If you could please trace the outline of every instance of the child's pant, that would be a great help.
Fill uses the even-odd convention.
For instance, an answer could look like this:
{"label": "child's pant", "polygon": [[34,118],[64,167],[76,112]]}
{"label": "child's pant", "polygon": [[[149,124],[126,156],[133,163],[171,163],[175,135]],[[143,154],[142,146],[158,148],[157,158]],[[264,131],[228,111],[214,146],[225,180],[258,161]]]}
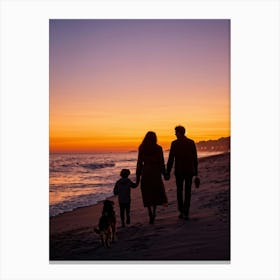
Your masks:
{"label": "child's pant", "polygon": [[130,202],[128,203],[119,203],[120,209],[120,215],[122,223],[123,224],[124,224],[125,218],[125,212],[126,214],[126,223],[129,224],[130,222]]}

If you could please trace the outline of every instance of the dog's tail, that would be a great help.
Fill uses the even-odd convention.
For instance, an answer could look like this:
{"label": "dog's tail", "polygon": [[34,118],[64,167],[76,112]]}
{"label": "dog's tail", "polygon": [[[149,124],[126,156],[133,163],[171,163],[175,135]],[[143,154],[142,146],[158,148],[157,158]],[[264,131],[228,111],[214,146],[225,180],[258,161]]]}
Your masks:
{"label": "dog's tail", "polygon": [[100,234],[100,229],[96,228],[94,228],[94,232],[97,234]]}

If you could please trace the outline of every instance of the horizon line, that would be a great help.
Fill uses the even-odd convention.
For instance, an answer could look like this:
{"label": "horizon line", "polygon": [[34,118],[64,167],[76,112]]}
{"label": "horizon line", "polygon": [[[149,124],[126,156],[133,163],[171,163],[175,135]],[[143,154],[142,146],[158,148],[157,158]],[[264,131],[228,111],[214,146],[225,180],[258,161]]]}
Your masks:
{"label": "horizon line", "polygon": [[[125,153],[133,152],[137,152],[139,146],[136,147],[138,148],[132,147],[110,147],[112,148],[106,147],[102,148],[82,149],[84,148],[72,149],[65,150],[57,149],[51,149],[49,146],[49,154],[62,153],[118,153],[127,152]],[[231,135],[227,136],[223,136],[215,139],[211,139],[205,140],[195,141],[195,145],[196,144],[213,141],[218,141],[222,139],[231,138]],[[168,151],[170,148],[171,147],[165,148],[162,146],[164,145],[160,145],[163,147],[163,151]]]}

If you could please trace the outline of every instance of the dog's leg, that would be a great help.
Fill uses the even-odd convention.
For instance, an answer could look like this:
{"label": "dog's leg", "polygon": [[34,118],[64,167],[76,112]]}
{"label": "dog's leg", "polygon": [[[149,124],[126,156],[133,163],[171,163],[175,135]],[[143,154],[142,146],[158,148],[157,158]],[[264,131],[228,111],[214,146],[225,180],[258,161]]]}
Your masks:
{"label": "dog's leg", "polygon": [[104,236],[102,233],[101,238],[101,243],[103,247],[105,247],[105,243]]}
{"label": "dog's leg", "polygon": [[115,240],[115,239],[116,235],[115,237],[116,231],[116,225],[114,222],[112,225],[112,242],[116,241]]}
{"label": "dog's leg", "polygon": [[104,234],[99,230],[101,229],[95,228],[94,227],[94,232],[99,235],[101,244],[104,248],[105,245]]}
{"label": "dog's leg", "polygon": [[106,235],[106,239],[105,243],[107,248],[109,248],[111,244],[110,240],[111,241],[110,231],[108,231]]}

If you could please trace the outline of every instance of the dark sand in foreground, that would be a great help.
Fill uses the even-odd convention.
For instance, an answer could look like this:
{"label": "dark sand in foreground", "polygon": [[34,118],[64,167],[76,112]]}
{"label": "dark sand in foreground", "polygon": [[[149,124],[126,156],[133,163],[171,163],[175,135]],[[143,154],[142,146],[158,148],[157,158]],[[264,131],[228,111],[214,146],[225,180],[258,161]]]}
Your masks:
{"label": "dark sand in foreground", "polygon": [[199,159],[199,175],[201,182],[199,190],[193,186],[189,222],[178,218],[175,181],[173,175],[169,181],[164,181],[169,203],[168,207],[158,207],[156,220],[154,225],[150,225],[146,208],[143,207],[140,188],[132,189],[131,218],[131,224],[125,228],[120,228],[119,209],[116,196],[111,199],[115,201],[115,209],[117,217],[117,239],[110,248],[103,248],[98,237],[93,231],[94,226],[97,226],[102,208],[102,203],[95,205],[78,209],[71,212],[65,213],[50,219],[50,261],[71,260],[75,261],[84,260],[105,260],[109,261],[116,260],[162,261],[166,260],[171,261],[181,260],[188,261],[230,261],[230,153]]}

